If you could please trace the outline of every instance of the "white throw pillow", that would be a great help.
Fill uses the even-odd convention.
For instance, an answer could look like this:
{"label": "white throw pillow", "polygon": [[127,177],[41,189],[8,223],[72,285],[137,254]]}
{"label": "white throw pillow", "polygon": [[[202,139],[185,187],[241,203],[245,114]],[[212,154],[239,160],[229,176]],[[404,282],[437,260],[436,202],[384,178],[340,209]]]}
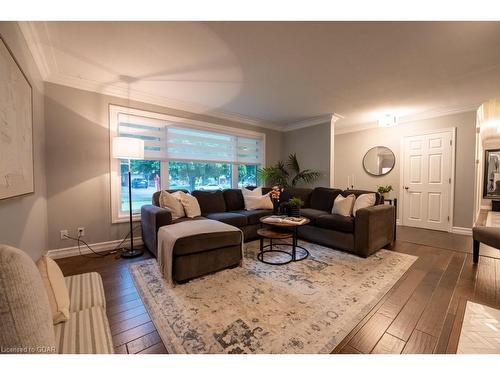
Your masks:
{"label": "white throw pillow", "polygon": [[354,194],[351,194],[346,197],[344,197],[340,194],[335,198],[334,203],[332,210],[332,214],[338,214],[344,216],[350,216],[352,215],[352,211],[355,199],[356,199]]}
{"label": "white throw pillow", "polygon": [[245,209],[247,210],[268,209],[273,209],[273,204],[271,199],[268,192],[268,194],[263,195],[259,196],[247,196],[245,199]]}
{"label": "white throw pillow", "polygon": [[249,190],[245,188],[241,189],[245,205],[245,209],[248,210],[252,210],[256,208],[250,208],[248,207],[253,207],[257,204],[258,206],[257,200],[252,198],[260,198],[263,196],[262,193],[262,187],[258,187],[253,190]]}
{"label": "white throw pillow", "polygon": [[243,196],[262,196],[262,187],[256,187],[255,189],[251,190],[244,188],[241,189],[242,191]]}
{"label": "white throw pillow", "polygon": [[180,218],[185,217],[185,213],[184,208],[180,200],[178,192],[172,194],[164,190],[160,192],[159,203],[160,207],[169,209],[172,214],[172,220],[176,220]]}
{"label": "white throw pillow", "polygon": [[42,256],[36,263],[43,281],[44,286],[46,290],[52,313],[53,323],[56,324],[68,320],[70,315],[69,309],[70,307],[70,299],[69,294],[62,271],[54,260],[46,256]]}
{"label": "white throw pillow", "polygon": [[173,193],[174,196],[179,197],[179,199],[184,209],[185,213],[186,216],[190,218],[201,216],[201,209],[198,202],[197,198],[191,195],[192,194],[185,193],[181,191],[180,191]]}
{"label": "white throw pillow", "polygon": [[357,216],[356,215],[357,210],[364,208],[370,207],[375,205],[376,199],[375,193],[369,193],[367,194],[363,194],[359,195],[357,199],[355,201],[353,208],[353,216]]}

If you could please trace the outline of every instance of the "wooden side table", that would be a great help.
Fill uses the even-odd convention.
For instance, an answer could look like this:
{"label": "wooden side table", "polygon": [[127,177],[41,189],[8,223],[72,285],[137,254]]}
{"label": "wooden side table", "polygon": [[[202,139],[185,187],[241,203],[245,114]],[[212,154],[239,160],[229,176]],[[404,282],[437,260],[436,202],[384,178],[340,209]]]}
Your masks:
{"label": "wooden side table", "polygon": [[[258,260],[264,263],[274,265],[282,265],[305,259],[309,256],[309,251],[305,248],[298,245],[298,241],[297,230],[299,226],[304,225],[310,222],[309,218],[301,224],[283,223],[267,223],[262,221],[267,217],[260,218],[261,223],[268,226],[261,228],[256,231],[260,238],[260,250],[257,256]],[[272,262],[264,260],[264,253],[280,253],[288,255],[291,259],[281,262]],[[287,246],[291,247],[291,251],[286,251],[281,249],[277,249],[273,246],[279,246]],[[285,242],[273,242],[273,240],[284,240],[289,238],[293,239],[291,243]],[[297,256],[297,248],[303,251],[300,257]],[[264,245],[264,239],[269,239],[269,244]]]}

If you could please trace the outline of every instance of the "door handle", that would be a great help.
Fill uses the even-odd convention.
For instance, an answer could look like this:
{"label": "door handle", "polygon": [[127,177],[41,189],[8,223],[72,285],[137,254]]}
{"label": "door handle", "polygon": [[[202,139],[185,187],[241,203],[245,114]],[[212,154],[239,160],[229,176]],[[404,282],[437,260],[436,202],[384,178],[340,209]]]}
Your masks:
{"label": "door handle", "polygon": [[405,186],[404,189],[407,190],[410,188],[407,186]]}

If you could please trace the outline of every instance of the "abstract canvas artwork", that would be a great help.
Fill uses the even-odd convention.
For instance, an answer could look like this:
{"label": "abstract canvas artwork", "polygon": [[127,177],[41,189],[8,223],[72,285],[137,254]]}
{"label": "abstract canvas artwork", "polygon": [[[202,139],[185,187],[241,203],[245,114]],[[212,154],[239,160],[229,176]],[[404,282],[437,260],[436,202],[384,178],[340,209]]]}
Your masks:
{"label": "abstract canvas artwork", "polygon": [[0,35],[0,200],[34,192],[33,147],[32,100],[32,87],[8,47]]}

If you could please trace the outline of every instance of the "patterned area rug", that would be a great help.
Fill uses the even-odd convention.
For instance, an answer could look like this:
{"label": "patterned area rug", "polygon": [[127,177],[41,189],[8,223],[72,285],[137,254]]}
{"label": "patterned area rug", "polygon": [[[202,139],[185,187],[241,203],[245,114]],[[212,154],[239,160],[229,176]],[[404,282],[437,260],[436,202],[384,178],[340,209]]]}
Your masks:
{"label": "patterned area rug", "polygon": [[500,310],[469,301],[467,301],[466,307],[457,353],[460,354],[500,354]]}
{"label": "patterned area rug", "polygon": [[410,255],[383,250],[366,259],[317,245],[300,241],[300,245],[309,249],[311,255],[305,260],[281,266],[266,265],[256,260],[258,241],[245,244],[245,258],[242,267],[226,270],[171,288],[162,279],[156,260],[152,259],[130,265],[131,272],[141,296],[169,353],[330,353],[335,347],[388,291],[394,285],[417,258]]}

